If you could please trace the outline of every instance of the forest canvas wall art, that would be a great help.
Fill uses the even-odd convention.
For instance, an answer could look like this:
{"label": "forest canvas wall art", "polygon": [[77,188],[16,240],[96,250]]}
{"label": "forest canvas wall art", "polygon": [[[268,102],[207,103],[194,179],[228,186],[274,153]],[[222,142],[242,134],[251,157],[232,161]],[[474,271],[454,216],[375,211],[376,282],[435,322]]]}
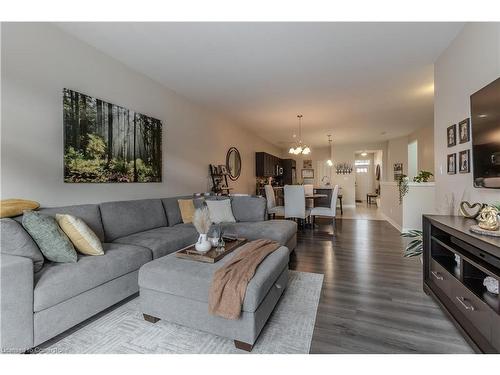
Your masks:
{"label": "forest canvas wall art", "polygon": [[119,183],[134,182],[161,182],[162,162],[162,124],[160,120],[133,111],[69,89],[63,89],[64,152],[64,181],[72,183],[98,183],[115,182]]}

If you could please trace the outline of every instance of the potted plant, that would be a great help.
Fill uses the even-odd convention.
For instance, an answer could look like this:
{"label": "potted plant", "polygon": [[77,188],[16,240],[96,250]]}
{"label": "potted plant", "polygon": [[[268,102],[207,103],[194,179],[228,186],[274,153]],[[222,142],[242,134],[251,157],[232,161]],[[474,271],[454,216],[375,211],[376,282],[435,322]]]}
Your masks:
{"label": "potted plant", "polygon": [[409,189],[408,184],[408,179],[407,175],[403,174],[400,176],[399,176],[397,181],[399,193],[399,204],[402,204],[403,198],[408,192]]}
{"label": "potted plant", "polygon": [[[403,199],[406,194],[408,193],[409,189],[409,184],[408,186],[409,179],[406,174],[402,174],[397,180],[399,192],[399,203],[402,204]],[[420,183],[429,182],[429,180],[433,175],[431,172],[422,170],[418,173],[418,175],[413,178],[413,182]]]}
{"label": "potted plant", "polygon": [[423,250],[423,232],[420,230],[412,230],[405,232],[401,233],[401,237],[412,238],[412,239],[407,245],[404,252],[404,257],[412,257],[417,256],[422,254]]}
{"label": "potted plant", "polygon": [[429,180],[433,175],[431,172],[422,170],[418,173],[418,175],[413,178],[413,182],[420,183],[424,182],[428,182]]}

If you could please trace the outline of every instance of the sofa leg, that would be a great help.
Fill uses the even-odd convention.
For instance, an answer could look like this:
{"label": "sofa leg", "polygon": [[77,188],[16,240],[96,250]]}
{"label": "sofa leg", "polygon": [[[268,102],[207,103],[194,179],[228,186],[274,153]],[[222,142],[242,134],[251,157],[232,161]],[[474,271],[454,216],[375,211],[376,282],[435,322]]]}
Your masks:
{"label": "sofa leg", "polygon": [[253,348],[253,344],[250,344],[236,340],[234,340],[234,344],[237,349],[243,350],[249,352],[251,352]]}
{"label": "sofa leg", "polygon": [[144,320],[145,320],[151,323],[155,323],[159,321],[161,319],[147,314],[143,314]]}

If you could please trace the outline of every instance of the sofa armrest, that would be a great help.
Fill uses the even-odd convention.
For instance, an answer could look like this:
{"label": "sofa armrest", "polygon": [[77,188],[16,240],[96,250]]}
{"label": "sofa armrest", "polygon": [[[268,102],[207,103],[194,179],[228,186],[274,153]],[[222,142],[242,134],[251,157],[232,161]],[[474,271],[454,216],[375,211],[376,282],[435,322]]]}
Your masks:
{"label": "sofa armrest", "polygon": [[33,261],[28,258],[4,254],[1,254],[0,259],[0,346],[2,353],[16,353],[23,352],[33,347],[33,302],[34,278]]}

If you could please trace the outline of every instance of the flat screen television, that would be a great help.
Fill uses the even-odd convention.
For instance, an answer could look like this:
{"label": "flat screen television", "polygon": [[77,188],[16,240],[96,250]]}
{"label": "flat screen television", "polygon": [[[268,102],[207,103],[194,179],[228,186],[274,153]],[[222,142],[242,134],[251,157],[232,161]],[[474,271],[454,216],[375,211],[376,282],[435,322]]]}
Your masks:
{"label": "flat screen television", "polygon": [[472,138],[474,186],[480,188],[500,188],[500,78],[471,95],[471,120]]}

